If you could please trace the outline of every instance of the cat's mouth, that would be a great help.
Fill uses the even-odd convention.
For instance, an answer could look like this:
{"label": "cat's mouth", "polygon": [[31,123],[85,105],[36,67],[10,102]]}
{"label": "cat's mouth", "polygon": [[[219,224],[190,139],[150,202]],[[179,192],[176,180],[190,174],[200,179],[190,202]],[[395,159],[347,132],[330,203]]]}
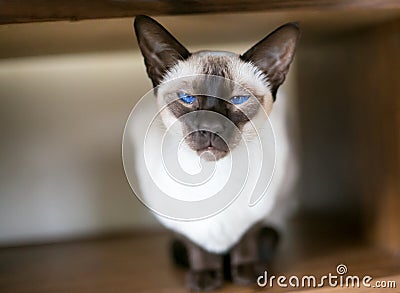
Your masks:
{"label": "cat's mouth", "polygon": [[226,156],[229,151],[229,147],[221,135],[207,131],[202,130],[200,131],[195,131],[191,133],[185,137],[186,142],[190,147],[192,149],[197,152],[199,156],[208,161],[216,161]]}
{"label": "cat's mouth", "polygon": [[224,150],[222,150],[214,146],[210,146],[200,149],[197,150],[197,154],[207,161],[217,161],[222,158],[226,156],[228,153],[228,151]]}

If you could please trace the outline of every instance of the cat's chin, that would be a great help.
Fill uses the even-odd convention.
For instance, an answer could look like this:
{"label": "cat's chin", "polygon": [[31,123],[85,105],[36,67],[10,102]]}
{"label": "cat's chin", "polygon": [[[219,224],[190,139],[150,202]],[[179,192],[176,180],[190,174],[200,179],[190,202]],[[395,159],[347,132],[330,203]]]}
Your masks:
{"label": "cat's chin", "polygon": [[203,149],[197,150],[197,154],[203,159],[207,161],[217,161],[225,157],[228,153],[228,151],[221,150],[214,147],[208,147]]}

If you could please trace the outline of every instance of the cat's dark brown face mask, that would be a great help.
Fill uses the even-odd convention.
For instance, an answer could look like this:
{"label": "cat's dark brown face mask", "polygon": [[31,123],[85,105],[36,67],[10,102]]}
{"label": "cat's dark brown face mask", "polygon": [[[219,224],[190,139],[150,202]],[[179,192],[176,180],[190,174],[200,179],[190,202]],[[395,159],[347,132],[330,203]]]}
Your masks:
{"label": "cat's dark brown face mask", "polygon": [[[227,117],[229,120],[229,106],[227,101],[216,97],[203,95],[196,95],[193,103],[188,107],[184,106],[180,101],[174,101],[169,108],[172,113],[178,118],[182,117],[181,121],[185,140],[188,145],[200,155],[205,152],[211,152],[217,160],[223,157],[230,151],[229,143],[232,139],[234,135],[234,127],[223,118]],[[184,115],[184,114],[192,113],[194,115]]]}
{"label": "cat's dark brown face mask", "polygon": [[[239,85],[235,85],[233,81],[219,76],[202,74],[188,78],[183,77],[186,84],[190,84],[189,90],[182,91],[182,87],[187,90],[188,87],[177,85],[175,90],[173,89],[171,94],[164,94],[163,97],[166,101],[168,111],[178,120],[181,125],[184,139],[188,146],[206,159],[217,160],[226,156],[239,142],[241,138],[243,128],[259,111],[263,111],[262,106],[262,97],[258,98],[254,96],[252,92],[243,88]],[[174,97],[174,91],[176,91],[176,97]],[[160,94],[165,92],[161,91]]]}
{"label": "cat's dark brown face mask", "polygon": [[163,115],[164,121],[174,119],[179,120],[182,130],[184,140],[188,146],[200,155],[207,154],[205,159],[218,160],[224,157],[234,148],[238,145],[243,134],[248,136],[251,127],[247,127],[261,111],[269,113],[279,87],[284,80],[290,65],[299,36],[299,30],[296,24],[287,24],[279,28],[241,55],[227,52],[220,52],[204,51],[191,53],[182,45],[164,28],[150,17],[140,16],[135,19],[135,30],[140,48],[145,60],[148,75],[153,83],[160,108],[165,107],[169,113]]}

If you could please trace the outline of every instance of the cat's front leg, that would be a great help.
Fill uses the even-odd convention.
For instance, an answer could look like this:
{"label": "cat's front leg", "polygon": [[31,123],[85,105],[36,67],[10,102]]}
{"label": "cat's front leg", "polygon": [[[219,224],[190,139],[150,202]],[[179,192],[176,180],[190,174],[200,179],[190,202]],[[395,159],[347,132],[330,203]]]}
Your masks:
{"label": "cat's front leg", "polygon": [[255,283],[257,276],[256,267],[258,260],[258,229],[254,227],[244,234],[238,243],[232,248],[230,252],[231,262],[231,274],[232,280],[235,284],[242,285],[247,285]]}
{"label": "cat's front leg", "polygon": [[222,255],[210,253],[190,241],[186,241],[186,245],[188,254],[189,270],[186,281],[189,288],[196,291],[208,291],[217,289],[223,285],[223,264]]}
{"label": "cat's front leg", "polygon": [[243,235],[239,242],[230,250],[231,264],[231,275],[233,283],[240,285],[245,285],[256,284],[257,277],[261,274],[261,269],[270,263],[275,251],[278,240],[278,234],[274,229],[267,227],[261,227],[260,225],[256,225]]}

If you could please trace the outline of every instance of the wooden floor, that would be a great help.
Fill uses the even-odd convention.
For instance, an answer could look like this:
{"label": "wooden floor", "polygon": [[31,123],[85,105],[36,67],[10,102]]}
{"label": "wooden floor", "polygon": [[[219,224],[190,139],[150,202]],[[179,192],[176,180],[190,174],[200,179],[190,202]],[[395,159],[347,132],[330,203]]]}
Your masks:
{"label": "wooden floor", "polygon": [[[164,233],[155,234],[122,236],[98,240],[91,240],[75,242],[0,249],[0,292],[166,292],[188,292],[184,286],[184,272],[173,266],[168,255],[167,246],[171,235]],[[283,241],[274,264],[272,273],[285,276],[314,274],[319,276],[331,273],[336,274],[337,264],[345,264],[348,269],[348,274],[361,276],[369,275],[375,279],[392,280],[397,281],[397,289],[359,289],[355,290],[326,288],[314,290],[313,292],[400,292],[400,256],[394,256],[378,248],[372,247],[344,233],[334,238],[329,231],[329,227],[324,227],[328,230],[314,231],[317,238],[309,238],[306,233],[300,238],[294,233]],[[253,287],[242,288],[227,284],[220,292],[282,292],[290,290],[276,287],[261,289]],[[309,239],[304,241],[298,239]]]}

